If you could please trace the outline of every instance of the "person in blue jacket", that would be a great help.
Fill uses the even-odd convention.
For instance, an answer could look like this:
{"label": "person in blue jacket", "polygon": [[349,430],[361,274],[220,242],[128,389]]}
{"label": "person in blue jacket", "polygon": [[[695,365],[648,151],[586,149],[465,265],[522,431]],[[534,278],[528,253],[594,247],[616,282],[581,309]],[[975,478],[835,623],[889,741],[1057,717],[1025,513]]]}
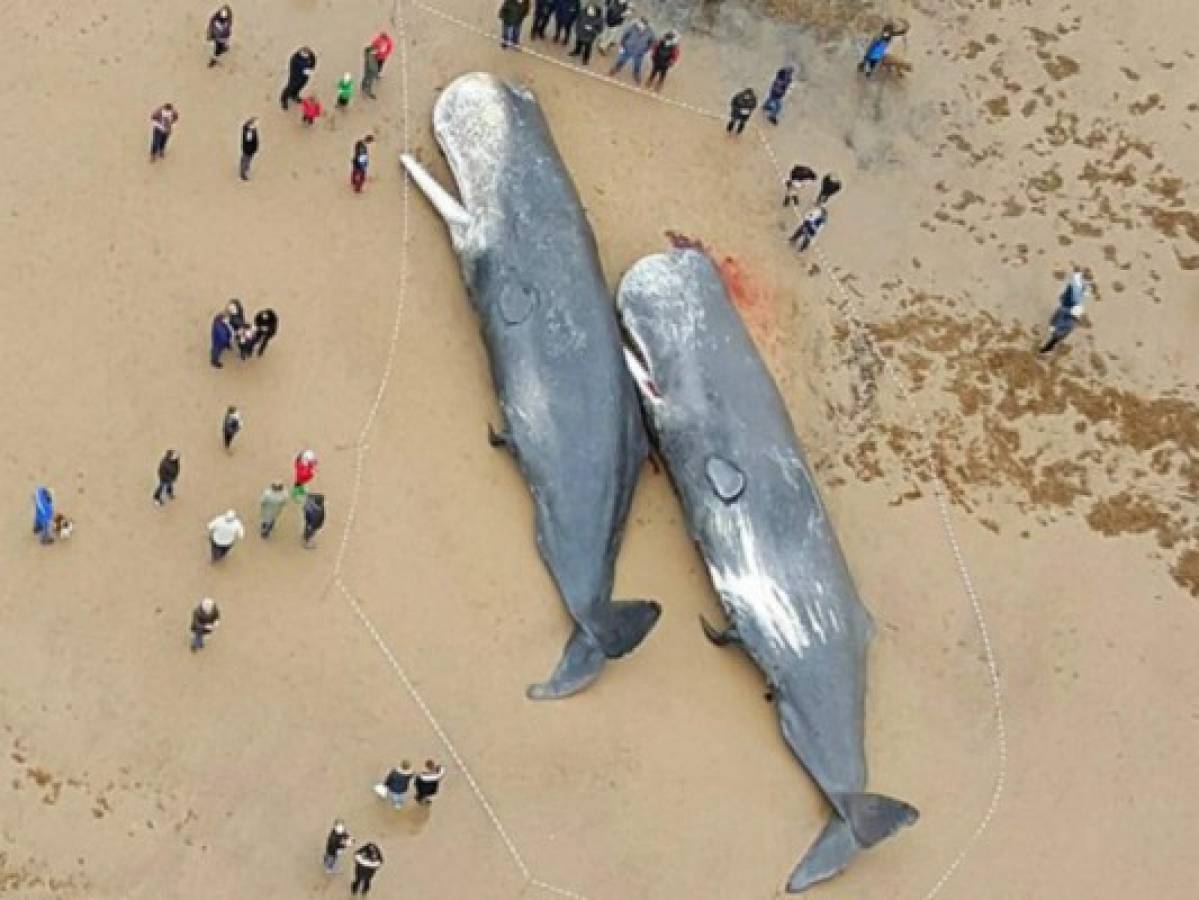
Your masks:
{"label": "person in blue jacket", "polygon": [[48,544],[53,542],[51,530],[54,517],[54,507],[52,491],[44,486],[38,486],[35,492],[33,500],[34,504],[34,515],[33,532],[39,536],[41,543]]}
{"label": "person in blue jacket", "polygon": [[223,368],[220,358],[221,354],[231,348],[234,335],[233,329],[224,312],[214,317],[211,329],[211,337],[210,360],[212,367]]}
{"label": "person in blue jacket", "polygon": [[770,124],[778,125],[782,106],[782,101],[792,85],[795,70],[794,66],[788,65],[778,70],[772,83],[769,88],[767,97],[761,106]]}
{"label": "person in blue jacket", "polygon": [[874,73],[886,54],[894,35],[891,24],[884,25],[880,34],[871,43],[858,67],[859,71],[868,77]]}

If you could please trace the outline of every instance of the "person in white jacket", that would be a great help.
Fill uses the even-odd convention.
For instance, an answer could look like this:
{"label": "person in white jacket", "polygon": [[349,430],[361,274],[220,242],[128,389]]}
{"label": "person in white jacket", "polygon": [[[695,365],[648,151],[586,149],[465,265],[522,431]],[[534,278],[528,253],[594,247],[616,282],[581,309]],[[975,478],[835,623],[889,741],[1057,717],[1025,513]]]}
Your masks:
{"label": "person in white jacket", "polygon": [[231,509],[210,522],[207,527],[211,545],[212,562],[216,562],[223,558],[238,540],[244,537],[244,528],[235,511]]}

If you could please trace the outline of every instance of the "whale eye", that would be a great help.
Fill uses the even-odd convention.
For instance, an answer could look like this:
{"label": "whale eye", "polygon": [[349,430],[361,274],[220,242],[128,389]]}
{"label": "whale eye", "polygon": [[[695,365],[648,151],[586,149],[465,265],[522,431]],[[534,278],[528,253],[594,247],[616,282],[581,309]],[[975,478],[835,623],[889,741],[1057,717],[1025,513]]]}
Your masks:
{"label": "whale eye", "polygon": [[735,501],[743,494],[746,484],[746,479],[744,473],[732,463],[719,456],[710,456],[707,461],[705,467],[706,476],[713,491],[726,503],[731,503]]}
{"label": "whale eye", "polygon": [[518,325],[526,321],[532,314],[537,304],[537,293],[533,288],[514,282],[508,282],[502,289],[499,299],[500,314],[507,325]]}

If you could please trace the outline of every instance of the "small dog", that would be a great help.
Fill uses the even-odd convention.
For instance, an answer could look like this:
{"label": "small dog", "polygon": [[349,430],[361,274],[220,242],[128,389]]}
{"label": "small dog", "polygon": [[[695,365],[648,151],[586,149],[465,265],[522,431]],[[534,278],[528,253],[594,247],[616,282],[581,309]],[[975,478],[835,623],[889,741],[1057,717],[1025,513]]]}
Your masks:
{"label": "small dog", "polygon": [[72,535],[74,528],[74,522],[62,513],[56,513],[52,522],[52,527],[53,533],[58,540],[68,540]]}

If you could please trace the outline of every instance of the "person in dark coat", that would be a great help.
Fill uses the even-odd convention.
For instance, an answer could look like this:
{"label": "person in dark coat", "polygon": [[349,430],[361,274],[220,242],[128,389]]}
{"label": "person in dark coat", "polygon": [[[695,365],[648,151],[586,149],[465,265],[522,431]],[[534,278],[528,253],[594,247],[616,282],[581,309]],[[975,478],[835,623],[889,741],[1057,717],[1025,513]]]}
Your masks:
{"label": "person in dark coat", "polygon": [[220,613],[215,601],[210,598],[204,598],[193,611],[190,629],[192,636],[190,648],[193,653],[202,649],[204,645],[204,639],[218,627],[220,618]]}
{"label": "person in dark coat", "polygon": [[1070,305],[1060,304],[1051,319],[1048,336],[1044,344],[1039,348],[1038,353],[1042,355],[1051,351],[1071,333],[1085,309],[1081,303]]}
{"label": "person in dark coat", "polygon": [[730,106],[730,120],[726,128],[726,132],[731,133],[741,134],[752,113],[757,106],[757,97],[752,88],[746,88],[738,93],[732,98]]}
{"label": "person in dark coat", "polygon": [[569,42],[572,29],[581,11],[581,0],[557,0],[555,11],[555,42],[565,44]]}
{"label": "person in dark coat", "polygon": [[261,357],[264,353],[269,342],[278,333],[278,317],[273,309],[267,308],[256,313],[253,323],[256,329],[257,355]]}
{"label": "person in dark coat", "polygon": [[290,57],[289,64],[288,79],[280,95],[281,108],[287,110],[290,101],[300,102],[300,94],[306,85],[317,64],[317,57],[310,47],[303,46]]}
{"label": "person in dark coat", "polygon": [[651,52],[651,72],[647,81],[647,86],[657,90],[661,90],[668,72],[678,61],[681,54],[678,37],[674,31],[668,31],[654,45]]}
{"label": "person in dark coat", "polygon": [[254,348],[257,342],[257,333],[254,325],[247,323],[236,331],[235,336],[240,358],[245,361],[252,356]]}
{"label": "person in dark coat", "polygon": [[431,804],[433,798],[437,793],[445,774],[444,766],[438,765],[432,760],[426,760],[425,769],[415,776],[415,798],[418,803],[426,806]]}
{"label": "person in dark coat", "polygon": [[355,855],[355,877],[351,886],[351,894],[356,895],[360,893],[365,894],[369,893],[372,879],[384,862],[383,856],[377,845],[373,843],[367,843],[361,847]]}
{"label": "person in dark coat", "polygon": [[242,426],[242,420],[241,415],[236,406],[229,406],[224,416],[222,424],[222,436],[225,449],[229,452],[233,440],[240,431]]}
{"label": "person in dark coat", "polygon": [[326,512],[324,504],[324,495],[319,493],[312,493],[307,496],[304,507],[304,515],[305,525],[303,535],[303,546],[310,550],[315,546],[312,542],[314,537],[325,522]]}
{"label": "person in dark coat", "polygon": [[259,148],[259,137],[256,117],[252,117],[243,123],[241,131],[241,154],[239,168],[239,172],[241,180],[248,180],[252,161]]}
{"label": "person in dark coat", "polygon": [[324,871],[328,874],[335,874],[340,854],[354,842],[342,820],[336,819],[327,837],[323,860]]}
{"label": "person in dark coat", "polygon": [[556,0],[535,0],[533,16],[533,23],[530,34],[531,39],[544,39],[546,29],[554,11]]}
{"label": "person in dark coat", "polygon": [[762,106],[764,113],[771,124],[778,125],[783,100],[792,86],[795,70],[794,66],[785,66],[777,71],[776,75],[768,91],[768,95]]}
{"label": "person in dark coat", "polygon": [[244,307],[239,299],[233,298],[228,303],[226,309],[226,315],[230,325],[235,332],[246,324],[246,320]]}
{"label": "person in dark coat", "polygon": [[168,449],[160,461],[157,471],[158,484],[153,496],[153,500],[157,505],[162,506],[164,502],[164,498],[173,500],[175,496],[174,491],[174,484],[180,474],[180,458],[178,452],[173,449]]}
{"label": "person in dark coat", "polygon": [[799,191],[803,184],[810,181],[814,182],[817,178],[816,172],[810,168],[801,164],[796,164],[791,170],[785,186],[784,207],[799,204]]}
{"label": "person in dark coat", "polygon": [[828,173],[823,177],[819,195],[816,201],[816,205],[823,205],[836,194],[841,190],[842,186],[841,182],[834,173]]}
{"label": "person in dark coat", "polygon": [[207,38],[213,45],[212,55],[207,66],[212,67],[217,65],[220,56],[228,51],[231,40],[233,21],[233,15],[231,9],[228,5],[223,5],[214,13],[210,19],[207,31]]}
{"label": "person in dark coat", "polygon": [[503,0],[498,12],[498,17],[501,22],[501,49],[520,47],[520,32],[524,19],[528,16],[530,8],[530,0]]}
{"label": "person in dark coat", "polygon": [[807,213],[799,226],[789,239],[790,243],[795,243],[797,251],[802,252],[807,249],[827,222],[828,218],[827,211],[823,206],[817,205]]}
{"label": "person in dark coat", "polygon": [[625,23],[632,9],[632,3],[628,0],[606,0],[604,12],[604,25],[597,43],[597,50],[604,55],[619,39]]}
{"label": "person in dark coat", "polygon": [[581,57],[581,62],[588,66],[595,41],[603,28],[603,12],[597,4],[589,3],[581,12],[576,22],[575,33],[576,42],[574,48],[569,55],[573,57]]}
{"label": "person in dark coat", "polygon": [[380,798],[388,800],[393,804],[394,808],[399,809],[403,807],[408,790],[414,778],[414,774],[411,764],[408,760],[403,760],[397,767],[390,770],[383,780],[375,788],[376,792]]}
{"label": "person in dark coat", "polygon": [[234,336],[234,332],[225,313],[221,313],[213,318],[211,330],[210,364],[214,367],[220,368],[224,366],[220,360],[221,354],[231,348]]}

